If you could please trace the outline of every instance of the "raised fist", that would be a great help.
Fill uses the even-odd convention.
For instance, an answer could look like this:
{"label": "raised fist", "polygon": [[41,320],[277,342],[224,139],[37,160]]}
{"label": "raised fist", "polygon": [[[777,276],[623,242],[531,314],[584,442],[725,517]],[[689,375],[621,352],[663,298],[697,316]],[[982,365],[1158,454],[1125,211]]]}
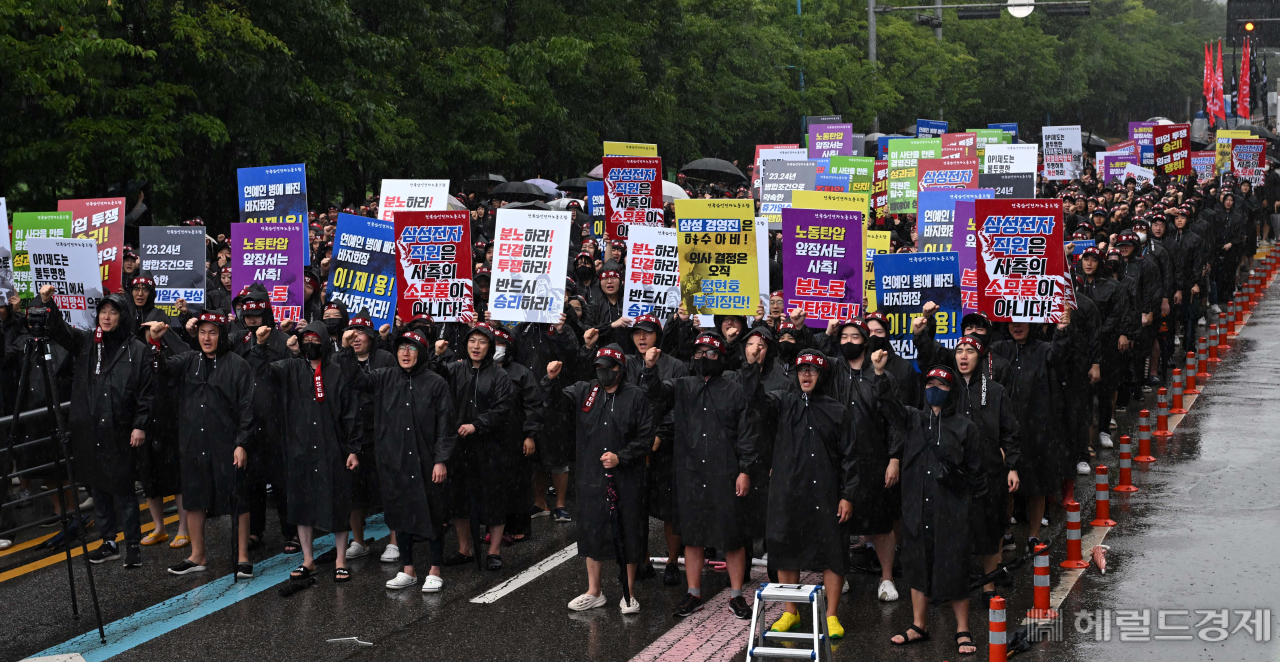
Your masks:
{"label": "raised fist", "polygon": [[437,340],[435,344],[435,355],[438,356],[442,355],[447,349],[449,345],[448,341],[444,340]]}
{"label": "raised fist", "polygon": [[271,328],[265,325],[260,325],[255,331],[255,333],[257,344],[262,345],[266,343],[271,333]]}
{"label": "raised fist", "polygon": [[557,379],[562,369],[563,365],[562,361],[552,361],[547,364],[546,374],[549,379],[553,380]]}
{"label": "raised fist", "polygon": [[657,365],[659,358],[662,352],[658,347],[653,347],[646,351],[644,359],[646,368],[652,368]]}

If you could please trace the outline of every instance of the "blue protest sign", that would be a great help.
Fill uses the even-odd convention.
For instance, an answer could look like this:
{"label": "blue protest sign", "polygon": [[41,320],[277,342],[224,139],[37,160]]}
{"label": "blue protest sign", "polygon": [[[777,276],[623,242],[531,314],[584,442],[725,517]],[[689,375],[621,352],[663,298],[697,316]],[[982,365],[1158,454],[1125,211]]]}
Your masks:
{"label": "blue protest sign", "polygon": [[948,132],[949,126],[949,122],[945,121],[918,119],[916,125],[916,138],[937,138]]}
{"label": "blue protest sign", "polygon": [[989,123],[987,128],[992,129],[999,129],[1012,134],[1012,143],[1017,145],[1018,139],[1018,123]]}
{"label": "blue protest sign", "polygon": [[935,253],[904,253],[876,255],[874,261],[876,281],[877,311],[884,314],[888,322],[888,334],[895,351],[905,359],[916,359],[916,351],[911,330],[912,319],[919,316],[925,303],[932,301],[940,307],[935,316],[935,339],[951,348],[960,335],[961,299],[958,253],[952,252]]}
{"label": "blue protest sign", "polygon": [[[237,181],[239,192],[239,221],[246,223],[299,223],[307,226],[308,213],[305,163],[237,169]],[[304,265],[310,266],[310,248],[303,250]]]}
{"label": "blue protest sign", "polygon": [[956,250],[953,246],[954,222],[956,210],[956,202],[994,198],[994,189],[928,189],[919,192],[917,204],[918,208],[919,252],[946,252]]}
{"label": "blue protest sign", "polygon": [[396,284],[396,255],[395,227],[393,222],[349,214],[341,213],[338,216],[328,290],[331,299],[342,301],[347,307],[349,314],[353,316],[362,309],[367,309],[376,328],[392,323],[395,312]]}

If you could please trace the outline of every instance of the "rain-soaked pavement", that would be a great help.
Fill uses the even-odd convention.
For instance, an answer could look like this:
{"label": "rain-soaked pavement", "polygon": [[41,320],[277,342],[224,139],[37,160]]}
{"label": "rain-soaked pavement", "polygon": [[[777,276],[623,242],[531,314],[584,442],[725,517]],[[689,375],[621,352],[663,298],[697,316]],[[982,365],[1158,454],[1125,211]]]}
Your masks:
{"label": "rain-soaked pavement", "polygon": [[[0,576],[0,661],[39,655],[80,654],[85,660],[335,660],[339,659],[556,660],[742,660],[745,624],[728,616],[726,575],[708,572],[703,594],[715,606],[682,623],[670,615],[684,587],[663,587],[660,577],[637,583],[641,614],[620,616],[614,567],[605,565],[607,608],[572,614],[564,605],[585,588],[585,568],[571,552],[575,526],[538,519],[532,541],[503,549],[507,569],[497,573],[447,567],[445,590],[437,594],[383,589],[397,569],[376,559],[386,538],[375,545],[375,554],[351,562],[353,580],[339,587],[324,566],[317,585],[285,599],[276,593],[284,575],[298,558],[282,556],[274,522],[268,525],[267,547],[254,555],[259,577],[233,586],[225,574],[210,571],[194,577],[170,577],[162,569],[186,556],[182,550],[145,548],[143,569],[127,571],[115,562],[95,567],[95,578],[109,638],[106,646],[98,642],[81,559],[74,565],[82,615],[71,619],[66,565],[24,566]],[[1051,524],[1041,538],[1052,538],[1051,582],[1056,602],[1075,580],[1058,608],[1062,615],[1019,660],[1280,660],[1271,630],[1280,585],[1272,551],[1280,547],[1280,454],[1275,451],[1280,417],[1280,299],[1273,290],[1254,315],[1169,440],[1153,443],[1155,464],[1134,464],[1135,494],[1111,494],[1113,528],[1106,532],[1107,573],[1093,565],[1076,578],[1057,566],[1066,555],[1062,508],[1050,506]],[[848,635],[835,646],[836,660],[956,661],[950,607],[930,611],[931,641],[899,649],[887,641],[912,621],[909,597],[890,604],[875,601],[876,576],[853,574],[838,613]],[[1009,631],[1017,631],[1033,599],[1029,563],[999,592],[1008,599]],[[1103,533],[1088,525],[1094,514],[1092,475],[1077,480],[1086,541]],[[977,599],[971,602],[970,621],[980,660],[987,657],[987,613]],[[210,527],[211,550],[228,550],[229,527],[225,518]],[[1137,436],[1137,405],[1117,417],[1120,432]],[[1116,450],[1101,450],[1097,462],[1110,466],[1112,486],[1118,475]],[[659,526],[651,530],[651,550],[664,549]],[[29,550],[0,556],[0,566],[10,566]],[[374,646],[325,640],[353,636]],[[1026,541],[1025,524],[1014,527],[1015,540]],[[1152,393],[1144,405],[1155,411]],[[484,593],[491,601],[472,602]]]}

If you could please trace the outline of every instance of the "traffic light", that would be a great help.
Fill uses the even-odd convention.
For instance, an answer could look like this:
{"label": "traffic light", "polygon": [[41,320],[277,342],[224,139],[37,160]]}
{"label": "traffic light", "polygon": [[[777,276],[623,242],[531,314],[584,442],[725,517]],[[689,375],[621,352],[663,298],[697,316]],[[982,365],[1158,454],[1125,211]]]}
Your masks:
{"label": "traffic light", "polygon": [[1051,17],[1062,16],[1091,16],[1091,9],[1090,5],[1079,5],[1075,6],[1069,5],[1065,6],[1059,5],[1049,5],[1045,7],[1046,15]]}
{"label": "traffic light", "polygon": [[1255,28],[1255,24],[1252,22],[1246,22],[1242,28],[1247,32],[1253,32]]}
{"label": "traffic light", "polygon": [[916,14],[916,23],[919,25],[928,27],[932,29],[937,29],[942,27],[941,19],[934,15],[930,14]]}

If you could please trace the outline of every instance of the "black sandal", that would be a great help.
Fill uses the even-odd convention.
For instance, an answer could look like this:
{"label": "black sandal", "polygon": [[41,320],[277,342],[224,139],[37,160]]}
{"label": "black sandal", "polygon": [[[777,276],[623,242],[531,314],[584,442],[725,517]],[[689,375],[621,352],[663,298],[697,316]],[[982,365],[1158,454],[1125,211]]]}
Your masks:
{"label": "black sandal", "polygon": [[984,591],[981,595],[982,600],[985,608],[990,609],[990,602],[991,598],[996,597],[998,593],[995,591]]}
{"label": "black sandal", "polygon": [[[904,642],[900,643],[893,641],[893,637],[890,638],[890,643],[896,646],[903,646],[928,641],[930,637],[929,633],[912,624],[905,630],[893,636],[903,636]],[[909,632],[913,630],[922,636],[915,639],[909,638]]]}
{"label": "black sandal", "polygon": [[300,543],[297,539],[293,539],[285,542],[283,550],[285,554],[295,554],[301,551]]}
{"label": "black sandal", "polygon": [[[977,647],[973,640],[973,638],[969,631],[961,631],[954,634],[957,642],[957,654],[962,655],[974,655],[977,651]],[[965,652],[959,649],[965,646],[969,646],[975,649],[973,651]],[[966,638],[970,641],[964,642],[960,641],[961,638]]]}
{"label": "black sandal", "polygon": [[334,575],[334,579],[335,583],[342,583],[350,580],[351,574],[347,568],[335,568]]}
{"label": "black sandal", "polygon": [[312,576],[315,571],[306,567],[305,565],[300,565],[299,567],[293,570],[290,574],[290,578],[297,580],[305,580]]}

